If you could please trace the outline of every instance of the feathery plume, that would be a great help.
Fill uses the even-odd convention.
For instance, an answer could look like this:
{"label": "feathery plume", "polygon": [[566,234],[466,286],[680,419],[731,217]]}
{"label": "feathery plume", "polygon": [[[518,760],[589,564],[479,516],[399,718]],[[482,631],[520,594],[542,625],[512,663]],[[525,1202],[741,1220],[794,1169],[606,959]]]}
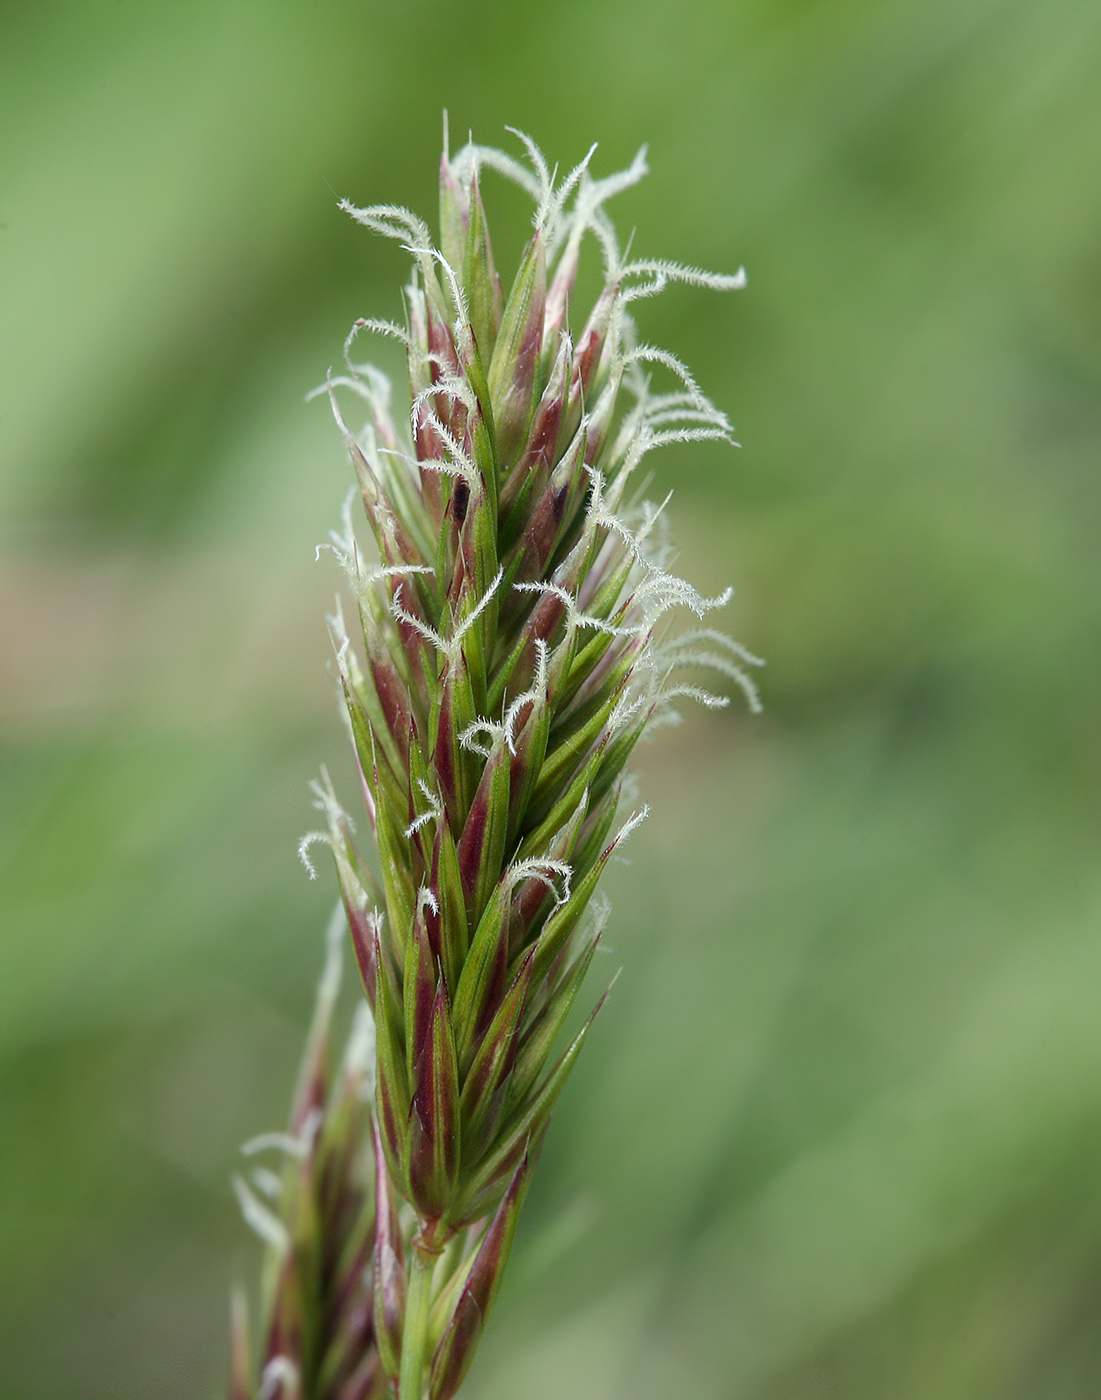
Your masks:
{"label": "feathery plume", "polygon": [[[302,843],[327,842],[334,856],[350,938],[374,1027],[372,1122],[362,1098],[368,1066],[330,1078],[322,1067],[332,1000],[322,997],[285,1154],[284,1187],[274,1209],[242,1183],[242,1204],[273,1258],[261,1364],[250,1374],[241,1330],[234,1396],[253,1393],[241,1376],[259,1375],[259,1393],[312,1400],[348,1400],[392,1392],[402,1400],[448,1400],[460,1386],[486,1323],[546,1125],[601,1003],[563,1048],[558,1043],[599,941],[607,909],[594,897],[603,868],[646,811],[616,818],[633,746],[683,698],[726,704],[679,673],[711,667],[758,703],[748,670],[761,662],[709,625],[676,630],[679,612],[701,619],[730,596],[706,597],[669,571],[661,512],[636,493],[633,476],[647,453],[667,443],[732,437],[730,425],[675,356],[638,341],[628,305],[675,282],[726,290],[743,286],[745,273],[722,276],[662,260],[625,260],[603,204],[646,173],[644,152],[622,173],[597,181],[588,173],[593,150],[561,181],[529,138],[520,136],[527,160],[471,143],[440,161],[440,245],[419,217],[395,206],[342,207],[363,226],[400,242],[413,257],[406,326],[360,319],[346,341],[344,371],[323,386],[353,462],[371,547],[357,543],[349,514],[329,545],[349,577],[364,639],[357,655],[339,609],[331,620],[339,679],[381,873],[375,878],[327,778],[315,788],[325,825]],[[507,291],[497,271],[480,187],[486,170],[516,181],[536,203],[533,234]],[[396,421],[385,376],[351,359],[356,336],[367,330],[400,339],[408,354],[410,420]],[[585,318],[570,303],[585,236],[600,245],[605,288]],[[367,410],[362,428],[349,429],[337,396],[352,391]]]}

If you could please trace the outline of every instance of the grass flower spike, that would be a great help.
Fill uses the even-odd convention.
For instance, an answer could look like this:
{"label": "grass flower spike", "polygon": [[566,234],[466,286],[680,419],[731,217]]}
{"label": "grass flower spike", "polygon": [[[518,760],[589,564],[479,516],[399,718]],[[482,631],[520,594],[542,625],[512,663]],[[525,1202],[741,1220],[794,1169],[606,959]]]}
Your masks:
{"label": "grass flower spike", "polygon": [[263,1293],[264,1318],[257,1361],[252,1359],[243,1299],[235,1299],[231,1400],[314,1400],[380,1400],[389,1393],[375,1341],[371,1266],[376,1234],[375,1170],[371,1150],[369,1106],[374,1084],[373,1024],[365,1004],[356,1012],[343,1054],[334,1054],[333,1015],[338,992],[345,921],[339,908],[330,926],[327,957],[287,1132],[267,1134],[244,1145],[249,1171],[233,1182],[246,1219],[268,1246]]}
{"label": "grass flower spike", "polygon": [[[638,491],[639,466],[655,447],[701,439],[730,439],[731,428],[676,357],[637,338],[630,305],[676,282],[733,290],[745,281],[659,260],[633,260],[622,251],[603,206],[646,172],[642,152],[625,172],[594,180],[589,155],[562,180],[523,135],[524,160],[471,143],[441,161],[439,245],[418,216],[396,206],[344,207],[364,227],[399,241],[413,257],[404,325],[358,320],[345,347],[345,367],[324,385],[354,465],[370,546],[356,540],[350,510],[330,545],[349,577],[363,645],[351,641],[340,606],[329,624],[380,877],[355,846],[355,827],[326,780],[316,789],[324,828],[308,837],[331,846],[356,960],[375,1026],[374,1074],[356,1068],[326,1090],[321,1072],[309,1069],[292,1128],[291,1189],[273,1237],[279,1338],[289,1337],[285,1374],[268,1354],[264,1395],[340,1400],[392,1392],[402,1400],[450,1400],[465,1376],[496,1292],[545,1127],[596,1013],[560,1044],[608,914],[596,890],[603,869],[647,809],[617,812],[633,746],[684,697],[725,704],[698,684],[700,667],[720,672],[758,705],[749,670],[758,660],[703,620],[729,596],[707,597],[670,571],[663,513]],[[499,278],[481,194],[486,172],[504,175],[532,195],[535,228],[510,286]],[[411,412],[394,414],[388,380],[355,357],[356,339],[367,330],[399,338],[408,354]],[[585,316],[570,303],[585,243],[594,240],[603,258],[604,289]],[[282,1300],[290,1260],[303,1253],[328,1261]],[[347,1087],[358,1073],[360,1088],[373,1077],[372,1128]],[[283,1316],[296,1308],[333,1333],[322,1337]],[[352,400],[365,422],[348,427]],[[309,1183],[320,1171],[328,1196]]]}

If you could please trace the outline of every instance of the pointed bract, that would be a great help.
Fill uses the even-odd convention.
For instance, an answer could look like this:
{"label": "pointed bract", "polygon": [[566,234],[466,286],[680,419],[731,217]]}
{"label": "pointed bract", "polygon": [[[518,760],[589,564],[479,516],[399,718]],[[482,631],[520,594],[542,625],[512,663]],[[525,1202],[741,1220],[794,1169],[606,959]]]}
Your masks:
{"label": "pointed bract", "polygon": [[530,1177],[533,1160],[530,1153],[525,1155],[481,1242],[432,1360],[430,1392],[433,1400],[449,1400],[456,1393],[471,1363],[477,1343],[483,1330],[509,1256],[520,1210]]}
{"label": "pointed bract", "polygon": [[546,291],[545,240],[541,230],[537,230],[530,243],[506,304],[488,376],[488,386],[493,408],[499,465],[506,471],[512,466],[527,429],[533,406],[536,389],[536,375],[542,344]]}
{"label": "pointed bract", "polygon": [[423,1220],[434,1223],[445,1215],[454,1193],[459,1162],[460,1128],[458,1079],[453,1032],[446,991],[441,981],[434,1001],[428,1031],[413,1074],[413,1091],[409,1116],[407,1158],[408,1196]]}

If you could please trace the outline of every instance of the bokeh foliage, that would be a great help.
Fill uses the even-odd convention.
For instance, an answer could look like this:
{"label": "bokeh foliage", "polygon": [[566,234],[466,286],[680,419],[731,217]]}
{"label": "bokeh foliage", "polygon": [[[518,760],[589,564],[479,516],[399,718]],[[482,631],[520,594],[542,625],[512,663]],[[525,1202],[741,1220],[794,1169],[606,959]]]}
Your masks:
{"label": "bokeh foliage", "polygon": [[[0,392],[2,856],[0,975],[0,1398],[207,1397],[220,1382],[229,1274],[256,1266],[226,1184],[240,1140],[283,1119],[333,889],[310,886],[292,856],[318,761],[351,784],[328,681],[322,614],[338,578],[311,550],[335,519],[350,475],[323,406],[303,405],[356,315],[395,315],[405,260],[338,215],[332,193],[432,210],[440,115],[494,143],[513,123],[569,166],[598,138],[597,173],[622,166],[648,140],[653,174],[615,210],[642,252],[750,274],[734,300],[682,288],[640,308],[646,338],[675,348],[738,426],[743,449],[673,448],[654,461],[694,583],[739,588],[727,625],[768,660],[764,719],[691,714],[643,755],[642,784],[656,811],[612,885],[614,958],[626,968],[556,1119],[472,1394],[746,1400],[1077,1400],[1101,1392],[1101,1073],[1098,815],[1101,214],[1100,10],[1073,0],[569,1],[555,6],[266,0],[44,2],[4,9],[0,65]],[[495,221],[521,247],[524,202],[494,183]]]}

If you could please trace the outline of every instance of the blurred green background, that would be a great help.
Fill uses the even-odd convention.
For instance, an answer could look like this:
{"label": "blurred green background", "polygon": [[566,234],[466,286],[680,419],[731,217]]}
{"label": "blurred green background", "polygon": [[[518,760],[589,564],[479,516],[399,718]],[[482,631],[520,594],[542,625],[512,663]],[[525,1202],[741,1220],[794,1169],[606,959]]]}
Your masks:
{"label": "blurred green background", "polygon": [[[654,461],[661,490],[672,488],[683,571],[701,587],[738,586],[725,625],[767,660],[764,716],[693,714],[643,754],[641,784],[655,811],[610,882],[616,915],[601,977],[625,967],[556,1119],[491,1335],[468,1388],[483,1400],[820,1400],[1078,1400],[1101,1395],[1101,869],[1098,855],[1101,436],[1101,8],[1073,0],[563,0],[558,5],[358,0],[46,0],[4,9],[0,50],[0,511],[0,736],[3,776],[0,978],[0,1395],[5,1400],[207,1399],[222,1383],[230,1278],[253,1279],[258,1259],[227,1185],[242,1140],[283,1120],[335,882],[306,880],[293,849],[312,819],[305,786],[321,761],[354,793],[325,667],[334,564],[312,561],[351,480],[325,406],[302,399],[336,359],[353,316],[397,314],[405,257],[338,214],[333,194],[433,211],[441,115],[495,144],[520,125],[567,167],[598,139],[597,174],[621,167],[646,140],[653,174],[612,209],[641,252],[749,274],[749,290],[729,298],[681,288],[639,306],[644,335],[681,355],[737,425],[743,449],[670,448]],[[496,181],[488,198],[502,264],[524,237],[523,201]]]}

